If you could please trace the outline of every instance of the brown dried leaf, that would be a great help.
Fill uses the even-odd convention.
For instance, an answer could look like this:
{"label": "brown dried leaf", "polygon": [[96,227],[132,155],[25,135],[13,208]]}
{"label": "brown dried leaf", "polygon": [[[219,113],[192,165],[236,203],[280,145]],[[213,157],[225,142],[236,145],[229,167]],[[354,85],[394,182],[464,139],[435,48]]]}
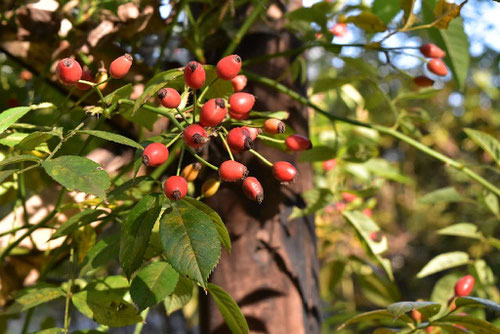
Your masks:
{"label": "brown dried leaf", "polygon": [[436,20],[433,24],[433,26],[439,29],[447,29],[450,21],[460,15],[461,8],[466,4],[468,0],[466,0],[459,5],[453,4],[455,3],[450,3],[445,0],[439,0],[434,9],[434,15]]}

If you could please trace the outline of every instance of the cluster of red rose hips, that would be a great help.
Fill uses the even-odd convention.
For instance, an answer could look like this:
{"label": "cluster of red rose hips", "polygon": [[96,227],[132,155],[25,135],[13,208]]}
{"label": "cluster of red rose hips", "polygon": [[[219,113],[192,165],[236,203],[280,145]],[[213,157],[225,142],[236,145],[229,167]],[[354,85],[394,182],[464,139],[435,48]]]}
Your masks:
{"label": "cluster of red rose hips", "polygon": [[[253,151],[254,142],[263,131],[270,135],[285,133],[285,124],[279,119],[267,119],[262,127],[247,126],[235,127],[228,131],[220,124],[229,117],[236,120],[244,120],[248,118],[256,100],[252,94],[240,92],[246,85],[246,77],[238,74],[241,68],[241,58],[237,55],[230,55],[221,59],[216,66],[217,79],[226,80],[231,80],[234,92],[227,101],[222,98],[213,98],[203,103],[196,123],[196,115],[192,114],[192,122],[183,129],[182,137],[185,145],[191,149],[198,150],[210,140],[211,134],[216,133],[221,136],[228,149],[231,160],[224,161],[217,169],[221,181],[234,182],[243,180],[242,185],[243,191],[247,197],[260,203],[263,199],[264,193],[260,182],[254,177],[248,176],[247,167],[233,159],[232,153],[239,153],[250,150],[271,166],[273,174],[283,185],[294,181],[297,175],[297,170],[293,165],[285,161],[271,163]],[[201,165],[197,164],[192,164],[185,167],[181,175],[171,176],[164,181],[163,190],[166,196],[173,201],[181,199],[187,194],[188,188],[187,182],[195,180]],[[76,60],[69,58],[65,58],[58,63],[56,73],[58,78],[63,84],[74,85],[82,89],[91,89],[90,85],[78,81],[94,81],[88,71],[83,71]],[[144,150],[142,158],[146,166],[156,167],[165,163],[169,155],[168,147],[161,142],[155,142],[148,145]],[[191,61],[184,68],[184,81],[187,86],[194,91],[201,88],[205,85],[206,75],[204,67],[196,61]],[[163,107],[177,110],[181,102],[181,96],[175,88],[165,87],[158,92],[158,99]],[[109,70],[112,78],[122,78],[127,74],[132,64],[132,57],[126,54],[112,61]],[[300,135],[295,134],[287,137],[284,142],[288,149],[294,151],[300,151],[310,149],[312,145],[309,139]],[[203,196],[213,195],[218,187],[217,182],[212,182],[215,186],[207,186]],[[201,101],[194,100],[193,107]]]}
{"label": "cluster of red rose hips", "polygon": [[[434,44],[430,43],[420,45],[420,52],[427,58],[431,58],[427,63],[427,69],[431,72],[439,76],[445,76],[448,74],[448,70],[445,64],[441,59],[446,56],[446,52]],[[417,86],[424,87],[428,87],[433,85],[434,81],[427,77],[422,75],[414,78],[414,82]]]}

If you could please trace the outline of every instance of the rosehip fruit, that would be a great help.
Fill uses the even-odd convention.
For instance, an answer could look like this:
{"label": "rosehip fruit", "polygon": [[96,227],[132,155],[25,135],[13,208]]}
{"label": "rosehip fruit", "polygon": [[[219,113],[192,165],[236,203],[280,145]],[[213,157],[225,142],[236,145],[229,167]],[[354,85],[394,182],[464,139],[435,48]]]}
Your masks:
{"label": "rosehip fruit", "polygon": [[312,144],[310,140],[306,137],[297,134],[293,134],[286,138],[285,143],[288,149],[295,151],[300,151],[307,150],[311,148],[312,148]]}
{"label": "rosehip fruit", "polygon": [[199,162],[195,162],[188,165],[182,170],[181,175],[187,182],[193,182],[197,177],[202,167],[202,166]]}
{"label": "rosehip fruit", "polygon": [[248,131],[239,127],[230,130],[227,137],[227,141],[231,149],[237,152],[241,152],[247,150],[252,149],[254,145],[253,141]]}
{"label": "rosehip fruit", "polygon": [[454,288],[456,297],[461,297],[468,296],[471,292],[474,286],[475,281],[474,277],[470,275],[466,275],[458,280]]}
{"label": "rosehip fruit", "polygon": [[258,135],[262,133],[262,130],[259,128],[243,126],[242,129],[246,130],[250,135],[251,139],[254,140],[258,137]]}
{"label": "rosehip fruit", "polygon": [[244,114],[232,113],[230,108],[228,114],[229,114],[231,118],[238,120],[245,120],[249,118],[249,114],[248,113]]}
{"label": "rosehip fruit", "polygon": [[252,200],[256,201],[260,204],[263,200],[264,198],[264,194],[263,189],[259,181],[254,177],[249,177],[245,178],[242,184],[243,191],[248,198]]}
{"label": "rosehip fruit", "polygon": [[215,99],[211,99],[206,102],[203,106],[200,112],[200,124],[205,127],[213,127],[218,125],[222,122],[225,117],[227,112],[225,102],[222,98],[216,98]]}
{"label": "rosehip fruit", "polygon": [[188,186],[186,181],[183,177],[179,176],[170,176],[164,183],[164,193],[169,199],[174,200],[179,200],[186,196],[188,190]]}
{"label": "rosehip fruit", "polygon": [[239,93],[234,93],[229,99],[230,108],[230,112],[240,114],[246,114],[250,112],[253,107],[255,102],[255,98],[254,95],[247,93],[241,92],[237,92]]}
{"label": "rosehip fruit", "polygon": [[197,124],[191,124],[184,129],[183,136],[184,142],[189,146],[193,148],[198,148],[202,146],[208,141],[207,134],[205,130],[201,125]]}
{"label": "rosehip fruit", "polygon": [[168,148],[164,144],[160,143],[150,143],[145,149],[143,153],[142,159],[144,164],[151,167],[156,167],[164,163],[168,159],[169,153]]}
{"label": "rosehip fruit", "polygon": [[201,191],[203,197],[207,198],[213,196],[218,190],[220,185],[220,181],[214,178],[210,178],[203,183]]}
{"label": "rosehip fruit", "polygon": [[273,164],[272,171],[275,178],[282,183],[287,183],[294,182],[296,178],[297,174],[297,170],[296,169],[293,165],[288,162],[284,161],[278,161]]}
{"label": "rosehip fruit", "polygon": [[264,132],[268,133],[269,134],[275,134],[284,133],[286,128],[285,123],[277,119],[267,119],[264,124],[263,127]]}
{"label": "rosehip fruit", "polygon": [[191,88],[195,90],[200,88],[204,85],[206,78],[206,74],[204,69],[202,65],[195,61],[191,61],[185,66],[184,71],[184,79],[186,84]]}
{"label": "rosehip fruit", "polygon": [[131,67],[133,60],[132,56],[129,54],[125,54],[122,56],[117,58],[110,64],[109,71],[112,78],[119,79],[124,77],[129,71]]}
{"label": "rosehip fruit", "polygon": [[422,316],[421,311],[420,313],[417,309],[413,309],[411,312],[411,315],[415,322],[419,323],[421,322],[423,317]]}
{"label": "rosehip fruit", "polygon": [[336,166],[336,159],[328,159],[330,160],[323,161],[322,165],[322,169],[325,171],[329,171],[335,168]]}
{"label": "rosehip fruit", "polygon": [[77,83],[80,79],[82,75],[82,69],[80,65],[76,60],[69,58],[63,58],[58,64],[56,68],[56,76],[60,82],[66,85],[73,85]]}
{"label": "rosehip fruit", "polygon": [[237,75],[237,76],[233,78],[231,82],[232,82],[233,91],[236,92],[242,91],[246,86],[247,82],[247,77],[244,75]]}
{"label": "rosehip fruit", "polygon": [[216,70],[218,77],[224,80],[230,80],[236,77],[239,72],[241,68],[241,62],[242,64],[241,58],[237,55],[230,55],[223,58],[217,63]]}
{"label": "rosehip fruit", "polygon": [[352,202],[358,198],[359,197],[355,194],[348,192],[342,192],[342,197],[345,201],[349,203]]}
{"label": "rosehip fruit", "polygon": [[439,76],[446,76],[448,72],[448,70],[445,64],[442,60],[438,58],[433,58],[435,59],[431,59],[427,64],[427,67],[429,71]]}
{"label": "rosehip fruit", "polygon": [[167,108],[176,108],[180,105],[181,99],[181,97],[179,93],[175,89],[171,88],[162,88],[158,93],[158,97],[162,106],[166,107]]}
{"label": "rosehip fruit", "polygon": [[424,44],[420,47],[420,51],[425,57],[430,58],[442,58],[446,56],[446,52],[434,44],[432,43],[426,43],[428,44]]}
{"label": "rosehip fruit", "polygon": [[336,23],[336,24],[332,26],[331,31],[334,36],[341,38],[345,36],[348,32],[348,29],[346,24],[342,23]]}
{"label": "rosehip fruit", "polygon": [[[90,82],[94,82],[94,77],[91,72],[92,71],[86,70],[82,72],[82,75],[80,79],[79,80],[89,81]],[[92,88],[93,87],[88,84],[82,83],[77,82],[76,85],[77,88],[81,90],[88,90]]]}
{"label": "rosehip fruit", "polygon": [[362,212],[365,216],[370,217],[371,217],[373,213],[371,209],[367,208],[366,208],[362,210]]}
{"label": "rosehip fruit", "polygon": [[244,179],[248,174],[248,170],[246,166],[238,162],[231,160],[227,160],[220,165],[219,170],[219,175],[222,180],[228,182],[235,182]]}
{"label": "rosehip fruit", "polygon": [[418,76],[414,78],[413,81],[417,86],[422,87],[429,87],[433,85],[434,83],[435,82],[431,79],[425,76]]}

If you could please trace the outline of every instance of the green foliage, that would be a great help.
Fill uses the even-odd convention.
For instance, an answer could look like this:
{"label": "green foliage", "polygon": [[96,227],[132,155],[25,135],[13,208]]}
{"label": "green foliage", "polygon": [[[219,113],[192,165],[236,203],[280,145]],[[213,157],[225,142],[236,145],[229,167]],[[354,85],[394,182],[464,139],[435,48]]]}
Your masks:
{"label": "green foliage", "polygon": [[214,284],[210,283],[208,285],[208,290],[211,295],[214,299],[217,306],[230,330],[235,334],[244,334],[249,333],[249,328],[246,320],[238,306],[231,296],[220,287]]}

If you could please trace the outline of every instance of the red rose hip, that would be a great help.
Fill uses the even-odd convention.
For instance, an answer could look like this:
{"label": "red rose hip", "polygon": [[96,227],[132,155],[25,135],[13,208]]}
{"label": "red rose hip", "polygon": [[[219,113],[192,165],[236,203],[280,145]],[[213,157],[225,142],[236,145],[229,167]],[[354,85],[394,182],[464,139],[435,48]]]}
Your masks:
{"label": "red rose hip", "polygon": [[334,36],[341,38],[345,36],[347,34],[348,30],[347,25],[343,23],[338,23],[333,26],[332,27],[330,31],[334,34]]}
{"label": "red rose hip", "polygon": [[336,166],[336,159],[328,159],[330,160],[323,161],[322,165],[322,169],[325,171],[329,171],[335,168]]}
{"label": "red rose hip", "polygon": [[468,296],[471,292],[473,289],[475,281],[474,277],[470,275],[466,275],[458,280],[454,288],[456,297],[461,297]]}
{"label": "red rose hip", "polygon": [[231,113],[244,114],[246,114],[250,112],[253,107],[255,102],[255,98],[254,95],[247,93],[241,92],[237,92],[239,93],[235,93],[229,98],[230,110]]}
{"label": "red rose hip", "polygon": [[179,176],[171,176],[165,181],[164,186],[164,193],[169,199],[174,200],[179,200],[186,196],[188,188],[187,182],[183,177]]}
{"label": "red rose hip", "polygon": [[142,156],[143,162],[146,166],[156,167],[164,163],[168,159],[169,153],[168,148],[164,144],[160,143],[152,143],[147,146],[144,151]]}
{"label": "red rose hip", "polygon": [[243,191],[248,198],[252,200],[256,201],[260,204],[263,200],[264,198],[264,194],[263,189],[259,181],[254,177],[247,177],[243,182],[242,187]]}
{"label": "red rose hip", "polygon": [[183,139],[185,143],[189,146],[193,148],[198,148],[202,146],[208,141],[207,134],[205,130],[201,125],[197,124],[191,124],[184,129],[183,135]]}
{"label": "red rose hip", "polygon": [[200,112],[200,124],[205,127],[213,127],[218,125],[222,122],[225,117],[227,112],[225,102],[222,98],[216,98],[215,99],[211,99],[206,102],[203,106]]}
{"label": "red rose hip", "polygon": [[448,70],[445,64],[442,60],[438,58],[433,58],[435,59],[431,59],[427,64],[427,67],[429,71],[439,76],[446,76],[448,72]]}
{"label": "red rose hip", "polygon": [[186,84],[191,88],[195,90],[200,88],[204,85],[206,78],[206,74],[204,69],[202,65],[195,61],[191,61],[185,66],[184,71],[184,79]]}
{"label": "red rose hip", "polygon": [[237,55],[230,55],[221,59],[217,64],[216,69],[218,77],[224,80],[230,80],[236,77],[239,72],[241,68],[241,58]]}
{"label": "red rose hip", "polygon": [[312,148],[312,144],[310,140],[306,137],[296,134],[295,134],[286,138],[285,143],[288,149],[292,150],[293,151],[299,151],[308,150],[308,149]]}
{"label": "red rose hip", "polygon": [[231,112],[230,108],[228,113],[231,118],[238,120],[245,120],[249,118],[249,114],[248,113],[244,114],[240,114]]}
{"label": "red rose hip", "polygon": [[418,76],[414,78],[413,81],[417,86],[422,87],[429,87],[433,85],[434,83],[435,82],[431,79],[425,76]]}
{"label": "red rose hip", "polygon": [[446,52],[434,44],[432,43],[428,43],[426,44],[425,44],[420,47],[420,51],[425,57],[430,58],[442,58],[446,56]]}
{"label": "red rose hip", "polygon": [[[94,82],[95,80],[94,76],[93,76],[91,71],[87,70],[86,70],[82,72],[82,75],[80,79],[79,80],[89,81],[90,82]],[[93,87],[88,84],[82,83],[77,82],[76,85],[77,88],[81,90],[88,90],[92,88]]]}
{"label": "red rose hip", "polygon": [[158,93],[158,97],[162,106],[166,107],[167,108],[176,108],[180,105],[181,99],[181,97],[179,93],[175,89],[171,88],[162,88]]}
{"label": "red rose hip", "polygon": [[248,171],[246,166],[238,162],[231,160],[227,160],[220,165],[219,170],[219,175],[222,180],[228,182],[235,182],[244,179],[248,175]]}
{"label": "red rose hip", "polygon": [[242,129],[246,130],[249,134],[252,140],[255,140],[258,136],[258,135],[262,133],[262,130],[259,128],[243,126]]}
{"label": "red rose hip", "polygon": [[297,175],[297,171],[295,167],[291,164],[285,161],[278,161],[273,164],[272,171],[275,178],[282,183],[289,183],[295,181],[295,179]]}
{"label": "red rose hip", "polygon": [[60,82],[66,85],[75,85],[82,76],[82,69],[80,65],[76,60],[69,58],[63,58],[58,64],[56,68],[56,76]]}
{"label": "red rose hip", "polygon": [[238,75],[231,80],[233,89],[234,92],[238,92],[243,90],[246,86],[247,82],[247,77],[244,75]]}
{"label": "red rose hip", "polygon": [[227,138],[228,143],[231,149],[237,152],[240,152],[251,149],[253,148],[254,144],[248,131],[240,127],[236,127],[229,131]]}
{"label": "red rose hip", "polygon": [[125,54],[122,56],[117,58],[110,64],[109,71],[112,78],[119,79],[124,77],[129,71],[131,67],[133,60],[132,56],[129,54]]}
{"label": "red rose hip", "polygon": [[266,120],[263,126],[264,133],[265,132],[269,134],[275,134],[284,133],[286,129],[285,122],[284,124],[281,120],[275,119],[270,119]]}

